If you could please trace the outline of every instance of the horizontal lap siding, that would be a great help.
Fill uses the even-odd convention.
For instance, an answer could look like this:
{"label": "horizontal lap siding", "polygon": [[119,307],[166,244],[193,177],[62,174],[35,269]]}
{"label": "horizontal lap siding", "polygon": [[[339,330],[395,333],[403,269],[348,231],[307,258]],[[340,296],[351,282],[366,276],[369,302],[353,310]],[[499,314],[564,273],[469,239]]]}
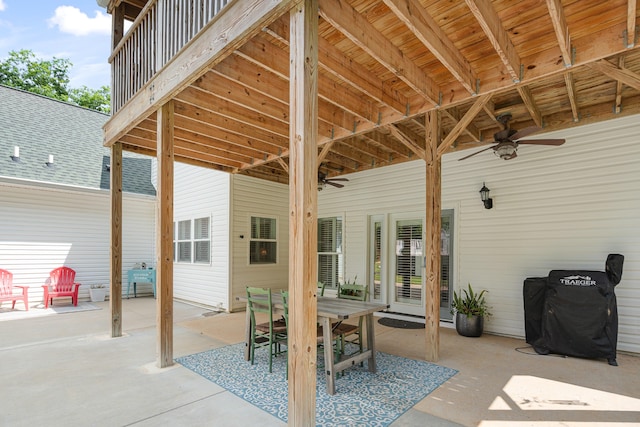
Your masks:
{"label": "horizontal lap siding", "polygon": [[[551,269],[586,269],[603,271],[607,253],[622,253],[625,257],[623,280],[616,288],[619,314],[619,349],[640,352],[640,251],[640,116],[634,116],[553,133],[544,134],[544,138],[564,138],[568,141],[561,147],[520,146],[517,158],[509,161],[498,159],[489,151],[460,162],[460,158],[475,151],[471,150],[444,155],[442,170],[442,209],[455,208],[455,255],[454,280],[456,289],[471,283],[476,289],[489,289],[488,299],[494,315],[485,323],[489,332],[524,337],[523,280],[528,277],[547,276]],[[419,212],[418,217],[424,217],[425,171],[424,162],[417,161],[345,176],[350,179],[343,189],[328,188],[319,194],[319,216],[331,216],[342,211],[346,218],[345,249],[346,277],[365,277],[367,262],[367,215]],[[478,193],[484,182],[490,188],[494,206],[491,210],[484,209]]]}
{"label": "horizontal lap siding", "polygon": [[[42,288],[51,270],[64,264],[76,270],[76,280],[84,285],[80,289],[80,298],[88,298],[89,284],[108,284],[110,275],[110,196],[108,191],[85,192],[54,189],[40,189],[32,187],[1,183],[0,188],[0,267],[12,271],[15,284],[30,286],[30,306],[42,301]],[[123,203],[123,274],[124,292],[126,292],[126,270],[142,260],[149,262],[155,258],[154,239],[154,219],[155,203],[153,197],[125,195]]]}
{"label": "horizontal lap siding", "polygon": [[[233,257],[232,264],[232,307],[236,310],[241,310],[245,308],[245,303],[239,303],[235,301],[235,296],[244,295],[246,286],[269,287],[275,289],[288,288],[289,230],[288,214],[289,194],[289,186],[235,174],[232,178],[232,195],[233,203],[232,216],[233,220],[231,236]],[[276,217],[277,221],[278,248],[277,265],[249,265],[250,216]]]}
{"label": "horizontal lap siding", "polygon": [[174,177],[174,221],[191,220],[210,216],[211,250],[211,264],[174,263],[174,297],[181,300],[223,310],[228,310],[229,292],[229,196],[230,174],[197,167],[176,162]]}

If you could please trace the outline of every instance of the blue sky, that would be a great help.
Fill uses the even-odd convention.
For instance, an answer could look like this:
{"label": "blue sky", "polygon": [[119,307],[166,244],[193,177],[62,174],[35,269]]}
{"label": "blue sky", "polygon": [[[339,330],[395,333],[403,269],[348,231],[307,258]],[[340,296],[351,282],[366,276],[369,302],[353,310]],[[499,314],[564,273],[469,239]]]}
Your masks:
{"label": "blue sky", "polygon": [[108,62],[111,40],[111,16],[93,0],[0,0],[0,59],[5,60],[11,50],[31,49],[40,59],[50,60],[54,57],[69,59],[73,65],[70,69],[70,87],[75,88],[86,86],[95,90],[104,85],[110,85],[110,70]]}

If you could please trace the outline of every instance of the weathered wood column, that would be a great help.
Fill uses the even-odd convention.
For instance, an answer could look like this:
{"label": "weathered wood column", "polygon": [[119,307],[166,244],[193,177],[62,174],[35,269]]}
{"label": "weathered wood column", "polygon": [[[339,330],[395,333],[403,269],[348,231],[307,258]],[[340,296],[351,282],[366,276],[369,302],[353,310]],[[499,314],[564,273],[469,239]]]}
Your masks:
{"label": "weathered wood column", "polygon": [[426,360],[433,362],[437,361],[439,357],[439,330],[440,308],[440,282],[441,260],[440,256],[441,222],[441,158],[437,151],[439,140],[439,113],[436,109],[426,113],[426,147],[425,151],[426,171],[426,195],[425,199],[426,225],[425,259],[426,279],[425,335],[426,343]]}
{"label": "weathered wood column", "polygon": [[157,195],[157,220],[156,241],[157,263],[156,269],[157,325],[157,365],[161,368],[173,365],[173,201],[174,167],[174,106],[173,101],[169,101],[157,110],[157,180],[158,184]]}
{"label": "weathered wood column", "polygon": [[110,295],[109,295],[111,315],[111,335],[113,338],[122,336],[122,232],[122,160],[122,144],[116,141],[111,148],[110,178],[111,230],[110,259]]}
{"label": "weathered wood column", "polygon": [[[111,206],[111,233],[110,256],[110,289],[109,294],[111,317],[111,334],[113,338],[122,336],[122,214],[122,146],[121,142],[115,142],[111,148],[110,182]],[[116,47],[123,37],[124,31],[124,19],[125,5],[121,3],[112,13],[112,48]],[[112,82],[111,98],[114,98],[113,87],[113,69],[111,74]]]}
{"label": "weathered wood column", "polygon": [[289,211],[289,288],[291,302],[289,312],[289,388],[288,425],[299,427],[315,427],[317,352],[316,342],[317,326],[317,155],[318,101],[317,97],[318,59],[318,0],[304,0],[290,11],[290,116]]}

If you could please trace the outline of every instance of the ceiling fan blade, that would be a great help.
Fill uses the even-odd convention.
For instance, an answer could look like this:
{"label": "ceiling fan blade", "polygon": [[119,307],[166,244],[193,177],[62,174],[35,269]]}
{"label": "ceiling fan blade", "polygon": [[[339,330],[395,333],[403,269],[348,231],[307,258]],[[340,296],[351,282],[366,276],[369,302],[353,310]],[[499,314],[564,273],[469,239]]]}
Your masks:
{"label": "ceiling fan blade", "polygon": [[326,178],[326,181],[341,181],[348,182],[349,180],[345,178]]}
{"label": "ceiling fan blade", "polygon": [[519,144],[531,144],[544,145],[559,146],[565,143],[565,139],[540,139],[538,140],[520,140],[516,142]]}
{"label": "ceiling fan blade", "polygon": [[323,181],[327,184],[331,185],[338,188],[342,188],[345,186],[342,184],[337,183],[327,180]]}
{"label": "ceiling fan blade", "polygon": [[543,129],[537,126],[531,126],[529,127],[518,130],[515,134],[511,135],[509,139],[513,140],[517,140],[524,137],[532,134],[541,130]]}
{"label": "ceiling fan blade", "polygon": [[483,152],[494,148],[495,146],[496,145],[492,146],[491,146],[476,152],[462,158],[458,159],[458,161],[464,160],[471,157]]}
{"label": "ceiling fan blade", "polygon": [[517,152],[515,151],[508,157],[503,159],[506,160],[510,160],[516,157],[517,157]]}

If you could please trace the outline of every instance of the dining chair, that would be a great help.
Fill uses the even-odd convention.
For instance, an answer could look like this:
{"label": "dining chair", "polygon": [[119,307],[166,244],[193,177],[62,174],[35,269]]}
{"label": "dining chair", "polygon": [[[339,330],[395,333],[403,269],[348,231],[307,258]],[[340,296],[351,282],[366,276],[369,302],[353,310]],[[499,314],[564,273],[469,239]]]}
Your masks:
{"label": "dining chair", "polygon": [[[251,287],[246,287],[248,305],[247,309],[250,310],[250,320],[251,324],[250,337],[250,359],[252,366],[255,362],[255,348],[268,347],[269,353],[269,372],[272,373],[273,358],[282,352],[280,346],[282,342],[286,343],[287,333],[286,319],[288,316],[288,312],[284,322],[274,322],[273,315],[273,305],[271,289],[267,288]],[[257,323],[256,314],[269,319],[265,322]]]}
{"label": "dining chair", "polygon": [[326,285],[322,282],[318,281],[317,284],[317,292],[318,296],[324,296],[325,287]]}
{"label": "dining chair", "polygon": [[[340,336],[340,344],[342,353],[346,352],[346,343],[350,343],[358,345],[361,353],[363,350],[363,317],[361,316],[358,321],[358,325],[343,323],[338,324],[334,329]],[[340,284],[339,282],[337,296],[340,299],[346,299],[362,301],[367,301],[368,295],[368,288],[366,285],[352,284]]]}

